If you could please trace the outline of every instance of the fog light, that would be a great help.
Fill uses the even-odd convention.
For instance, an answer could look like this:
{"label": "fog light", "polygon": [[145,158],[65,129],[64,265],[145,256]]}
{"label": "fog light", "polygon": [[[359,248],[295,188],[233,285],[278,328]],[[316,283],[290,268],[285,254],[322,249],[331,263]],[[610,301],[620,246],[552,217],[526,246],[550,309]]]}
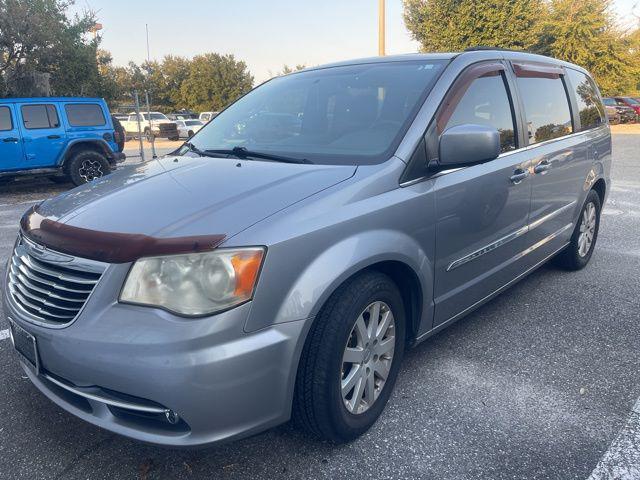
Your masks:
{"label": "fog light", "polygon": [[178,423],[180,419],[179,420],[179,415],[175,412],[171,410],[167,409],[166,411],[165,409],[165,416],[167,420],[169,423],[174,425]]}

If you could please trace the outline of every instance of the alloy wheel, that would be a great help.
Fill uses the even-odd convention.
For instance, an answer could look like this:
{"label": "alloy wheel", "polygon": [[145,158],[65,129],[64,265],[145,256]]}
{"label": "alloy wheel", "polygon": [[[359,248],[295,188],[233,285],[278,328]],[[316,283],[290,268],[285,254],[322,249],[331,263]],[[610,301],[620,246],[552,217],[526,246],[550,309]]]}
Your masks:
{"label": "alloy wheel", "polygon": [[375,403],[383,389],[390,371],[394,356],[395,342],[395,321],[393,313],[388,305],[381,301],[375,301],[366,307],[357,319],[351,331],[343,353],[341,377],[341,391],[343,402],[347,410],[353,414],[361,414],[368,410]]}
{"label": "alloy wheel", "polygon": [[88,182],[101,177],[105,174],[102,170],[102,166],[100,162],[95,160],[86,159],[82,163],[78,171],[79,176],[85,181]]}
{"label": "alloy wheel", "polygon": [[578,246],[578,253],[581,257],[585,257],[590,250],[594,239],[597,220],[596,209],[595,205],[591,202],[586,205],[586,206],[583,212],[581,222],[579,229]]}

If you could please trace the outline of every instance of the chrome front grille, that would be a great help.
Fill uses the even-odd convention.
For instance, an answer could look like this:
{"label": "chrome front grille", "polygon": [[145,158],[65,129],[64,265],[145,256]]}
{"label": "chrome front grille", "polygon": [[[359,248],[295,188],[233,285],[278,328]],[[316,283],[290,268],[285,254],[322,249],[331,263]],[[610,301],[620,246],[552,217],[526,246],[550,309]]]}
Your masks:
{"label": "chrome front grille", "polygon": [[76,318],[101,277],[106,265],[84,259],[80,259],[48,250],[25,239],[21,238],[13,253],[8,272],[8,289],[10,298],[26,317],[25,319],[52,326],[66,325]]}

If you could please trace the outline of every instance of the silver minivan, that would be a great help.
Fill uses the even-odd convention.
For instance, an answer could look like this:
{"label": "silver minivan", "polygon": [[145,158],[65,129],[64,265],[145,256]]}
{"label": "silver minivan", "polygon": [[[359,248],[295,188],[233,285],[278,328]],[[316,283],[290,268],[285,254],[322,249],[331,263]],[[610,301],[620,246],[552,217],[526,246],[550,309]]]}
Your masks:
{"label": "silver minivan", "polygon": [[367,59],[312,68],[268,81],[228,107],[171,156],[129,167],[39,204],[25,213],[5,280],[3,298],[14,345],[22,367],[35,386],[59,406],[88,422],[139,440],[171,446],[194,446],[243,437],[293,419],[308,432],[337,443],[352,440],[372,427],[391,396],[405,350],[450,325],[549,260],[567,269],[583,269],[594,252],[602,207],[610,186],[611,137],[600,94],[589,74],[580,67],[545,57],[509,51],[478,49],[455,54],[429,54]]}

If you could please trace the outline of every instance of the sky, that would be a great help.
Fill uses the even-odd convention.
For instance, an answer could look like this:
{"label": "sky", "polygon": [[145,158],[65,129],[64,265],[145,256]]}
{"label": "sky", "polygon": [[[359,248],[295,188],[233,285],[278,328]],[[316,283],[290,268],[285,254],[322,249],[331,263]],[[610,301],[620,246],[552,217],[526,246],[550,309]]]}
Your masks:
{"label": "sky", "polygon": [[[149,25],[150,57],[158,60],[168,54],[190,57],[205,52],[229,53],[246,62],[257,83],[266,80],[282,69],[283,65],[303,64],[309,66],[347,59],[377,55],[377,0],[77,0],[71,12],[86,9],[94,10],[103,26],[102,47],[111,52],[115,65],[125,65],[130,61],[141,63],[147,58],[145,24]],[[412,40],[404,25],[402,17],[402,0],[386,0],[387,33],[386,44],[387,54],[411,53],[418,50],[418,43]],[[638,0],[614,0],[616,11],[623,16],[629,13]]]}

